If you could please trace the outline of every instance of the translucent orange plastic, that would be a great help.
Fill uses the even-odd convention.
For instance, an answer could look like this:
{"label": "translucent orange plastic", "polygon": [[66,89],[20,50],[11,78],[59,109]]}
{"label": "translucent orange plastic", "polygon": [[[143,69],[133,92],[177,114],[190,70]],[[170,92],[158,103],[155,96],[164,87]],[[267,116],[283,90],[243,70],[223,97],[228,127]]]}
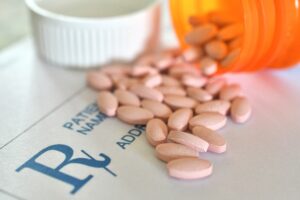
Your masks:
{"label": "translucent orange plastic", "polygon": [[187,47],[184,37],[192,28],[188,21],[189,16],[204,16],[212,12],[218,12],[227,14],[244,24],[244,32],[242,50],[238,59],[230,66],[225,68],[221,68],[219,72],[235,72],[244,71],[242,72],[256,71],[267,68],[275,68],[280,69],[289,67],[299,62],[300,58],[300,0],[170,0],[170,8],[174,27],[181,45],[183,49]]}

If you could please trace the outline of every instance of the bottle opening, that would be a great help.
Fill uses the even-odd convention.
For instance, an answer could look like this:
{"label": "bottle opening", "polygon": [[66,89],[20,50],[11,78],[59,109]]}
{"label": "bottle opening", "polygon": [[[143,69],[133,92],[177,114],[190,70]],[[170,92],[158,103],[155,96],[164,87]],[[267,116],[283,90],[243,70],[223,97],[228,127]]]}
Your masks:
{"label": "bottle opening", "polygon": [[[174,25],[178,37],[182,47],[185,49],[195,45],[201,48],[203,48],[204,56],[209,56],[214,58],[219,64],[219,71],[220,73],[228,71],[232,71],[241,54],[244,41],[244,19],[243,6],[241,0],[229,0],[225,1],[221,0],[209,0],[188,1],[172,0],[170,3]],[[214,37],[209,37],[202,41],[198,37],[199,43],[194,44],[188,41],[189,37],[188,34],[194,31],[201,35],[206,34],[205,30],[200,30],[203,29],[212,30],[212,26],[215,26],[217,30]],[[217,46],[218,41],[226,44],[226,54],[224,55],[224,50],[222,56],[219,51],[219,56],[210,56],[210,54],[207,50],[207,46],[211,46],[211,42]]]}

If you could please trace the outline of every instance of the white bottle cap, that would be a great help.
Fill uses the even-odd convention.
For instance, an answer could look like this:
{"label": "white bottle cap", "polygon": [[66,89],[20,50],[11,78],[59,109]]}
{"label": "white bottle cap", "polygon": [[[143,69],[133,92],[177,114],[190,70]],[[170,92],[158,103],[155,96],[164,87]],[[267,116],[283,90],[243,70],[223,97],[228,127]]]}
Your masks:
{"label": "white bottle cap", "polygon": [[59,66],[83,68],[94,67],[108,63],[112,61],[131,61],[141,53],[155,45],[157,41],[159,32],[159,17],[160,13],[159,6],[160,0],[25,0],[31,12],[34,39],[37,49],[38,54],[47,61]]}

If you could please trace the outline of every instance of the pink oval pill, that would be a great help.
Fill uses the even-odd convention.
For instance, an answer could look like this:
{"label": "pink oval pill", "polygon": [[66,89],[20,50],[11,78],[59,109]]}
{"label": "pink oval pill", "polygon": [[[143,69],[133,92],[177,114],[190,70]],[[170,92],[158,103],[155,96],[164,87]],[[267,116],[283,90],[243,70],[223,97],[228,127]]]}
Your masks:
{"label": "pink oval pill", "polygon": [[115,86],[115,88],[123,90],[127,90],[129,88],[134,85],[139,84],[139,80],[134,78],[130,78],[126,76],[122,75],[114,75],[110,77],[113,81]]}
{"label": "pink oval pill", "polygon": [[238,97],[234,99],[231,108],[231,118],[237,123],[244,123],[250,118],[252,113],[252,109],[250,104],[246,97]]}
{"label": "pink oval pill", "polygon": [[184,65],[186,62],[182,56],[179,56],[175,58],[174,66],[177,66]]}
{"label": "pink oval pill", "polygon": [[132,78],[128,78],[127,84],[127,88],[130,88],[136,85],[137,85],[141,84],[139,79]]}
{"label": "pink oval pill", "polygon": [[153,115],[157,118],[159,118],[165,121],[167,120],[172,113],[172,110],[166,105],[160,102],[152,100],[143,100],[141,103],[142,107],[148,110],[153,113]]}
{"label": "pink oval pill", "polygon": [[168,162],[172,160],[181,158],[190,157],[194,157],[198,158],[199,157],[199,153],[197,151],[190,148],[184,145],[173,143],[164,143],[156,146],[156,156],[161,160],[165,162]]}
{"label": "pink oval pill", "polygon": [[188,97],[186,97],[175,95],[166,95],[164,99],[164,102],[168,105],[173,109],[186,108],[194,108],[197,104],[197,102],[195,100]]}
{"label": "pink oval pill", "polygon": [[229,110],[231,105],[229,101],[221,100],[214,100],[212,101],[211,101],[201,104],[198,105],[195,110],[197,114],[199,114],[207,112],[215,112],[219,113],[223,115],[226,115],[228,111]]}
{"label": "pink oval pill", "polygon": [[113,84],[110,78],[105,74],[99,71],[92,71],[87,74],[87,84],[94,89],[99,90],[110,90],[112,88]]}
{"label": "pink oval pill", "polygon": [[155,61],[155,59],[156,55],[151,53],[146,53],[148,54],[144,54],[137,58],[136,63],[138,65],[148,65],[148,66],[153,64]]}
{"label": "pink oval pill", "polygon": [[191,48],[186,49],[182,54],[183,59],[187,62],[193,62],[200,58],[203,54],[203,52],[202,48],[191,47]]}
{"label": "pink oval pill", "polygon": [[177,78],[183,77],[181,76],[185,74],[200,75],[200,71],[197,68],[190,64],[182,64],[182,65],[171,67],[169,70],[169,75]]}
{"label": "pink oval pill", "polygon": [[120,80],[124,78],[127,78],[127,76],[123,74],[114,74],[116,75],[109,76],[113,83],[114,84],[115,84]]}
{"label": "pink oval pill", "polygon": [[218,62],[214,60],[209,57],[204,57],[206,58],[202,58],[199,63],[199,66],[201,70],[203,75],[207,76],[211,76],[215,74],[217,72],[218,68]]}
{"label": "pink oval pill", "polygon": [[226,151],[226,147],[227,147],[225,139],[214,131],[203,126],[197,126],[192,129],[192,133],[197,136],[206,141],[209,143],[208,151],[216,153],[223,153]]}
{"label": "pink oval pill", "polygon": [[213,98],[213,96],[211,94],[204,90],[200,88],[189,87],[188,89],[187,87],[187,93],[189,97],[193,98],[193,99],[198,101],[203,102],[211,101]]}
{"label": "pink oval pill", "polygon": [[158,86],[162,83],[162,78],[160,74],[155,74],[153,75],[149,75],[145,77],[142,81],[143,84],[148,87],[152,88]]}
{"label": "pink oval pill", "polygon": [[126,75],[130,72],[131,68],[129,65],[123,64],[111,64],[113,65],[108,65],[101,68],[101,72],[102,72],[110,76],[118,75],[123,74],[121,75]]}
{"label": "pink oval pill", "polygon": [[113,80],[115,87],[119,89],[126,90],[129,86],[129,78],[122,75],[121,76],[117,75],[118,76],[112,76],[111,79]]}
{"label": "pink oval pill", "polygon": [[221,78],[216,78],[218,79],[213,79],[208,82],[205,88],[205,90],[211,94],[212,95],[217,95],[220,91],[226,84],[226,83],[225,79]]}
{"label": "pink oval pill", "polygon": [[168,172],[170,176],[175,178],[182,179],[190,180],[195,179],[200,179],[208,176],[212,174],[213,167],[211,163],[209,161],[197,158],[182,158],[170,161],[167,165]]}
{"label": "pink oval pill", "polygon": [[110,92],[106,91],[101,91],[98,96],[97,103],[98,106],[100,111],[108,116],[115,116],[117,108],[118,108],[118,102],[116,97]]}
{"label": "pink oval pill", "polygon": [[228,53],[228,47],[226,43],[222,41],[218,40],[213,40],[207,43],[206,43],[204,48],[206,52],[209,57],[216,60],[220,60],[224,58]]}
{"label": "pink oval pill", "polygon": [[176,86],[162,86],[154,88],[158,90],[164,95],[171,95],[186,96],[186,91],[180,87]]}
{"label": "pink oval pill", "polygon": [[209,128],[213,130],[217,130],[220,129],[225,126],[227,121],[227,117],[218,113],[208,112],[206,113],[202,113],[196,116],[194,116],[191,120],[190,118],[189,125],[191,131],[195,126],[203,126]]}
{"label": "pink oval pill", "polygon": [[209,146],[209,145],[207,142],[200,138],[196,136],[189,133],[177,131],[170,131],[168,136],[168,140],[176,143],[184,145],[195,150],[199,152],[206,152]]}
{"label": "pink oval pill", "polygon": [[162,85],[165,86],[180,86],[181,84],[178,80],[170,76],[164,75],[162,77]]}
{"label": "pink oval pill", "polygon": [[157,74],[158,72],[158,71],[150,66],[146,65],[137,65],[133,67],[132,68],[130,74],[131,76],[135,77],[139,77],[151,74]]}
{"label": "pink oval pill", "polygon": [[174,63],[174,58],[172,56],[168,55],[163,57],[162,57],[158,59],[156,60],[158,61],[156,61],[154,66],[160,71],[163,71],[171,67]]}
{"label": "pink oval pill", "polygon": [[182,131],[186,130],[186,129],[188,125],[189,120],[191,119],[193,115],[193,111],[192,110],[187,108],[182,108],[184,109],[180,109],[171,114],[168,120],[168,127],[172,130]]}
{"label": "pink oval pill", "polygon": [[143,125],[145,124],[155,116],[152,113],[146,109],[133,106],[122,106],[117,109],[117,116],[120,120],[129,124],[133,124],[134,125],[139,124]]}
{"label": "pink oval pill", "polygon": [[147,99],[154,100],[161,102],[162,102],[164,97],[162,93],[159,91],[153,88],[151,88],[141,85],[135,85],[131,87],[130,90],[132,92],[141,98]]}
{"label": "pink oval pill", "polygon": [[207,80],[205,77],[195,75],[187,74],[185,75],[183,75],[181,80],[183,85],[188,86],[186,87],[191,87],[200,88],[204,86],[206,84]]}
{"label": "pink oval pill", "polygon": [[243,93],[242,92],[240,85],[236,84],[230,84],[232,85],[225,86],[225,87],[221,89],[220,94],[220,99],[230,101],[239,96]]}
{"label": "pink oval pill", "polygon": [[114,93],[120,104],[125,105],[134,106],[139,107],[140,105],[140,101],[138,97],[134,94],[131,92],[124,90],[117,89]]}
{"label": "pink oval pill", "polygon": [[168,133],[168,129],[166,125],[162,120],[158,119],[152,119],[148,121],[146,128],[146,137],[148,141],[152,146],[156,146],[157,145],[165,142],[167,138]]}
{"label": "pink oval pill", "polygon": [[195,46],[199,46],[209,41],[215,37],[218,33],[218,28],[215,24],[211,23],[205,23],[200,26],[193,28],[192,31],[188,32],[185,36],[185,41],[187,44]]}

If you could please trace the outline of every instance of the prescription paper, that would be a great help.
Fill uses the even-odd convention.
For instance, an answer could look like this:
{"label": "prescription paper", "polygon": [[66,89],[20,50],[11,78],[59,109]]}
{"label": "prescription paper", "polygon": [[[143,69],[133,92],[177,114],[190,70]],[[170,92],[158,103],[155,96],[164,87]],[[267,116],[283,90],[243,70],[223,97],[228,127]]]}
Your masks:
{"label": "prescription paper", "polygon": [[149,199],[221,199],[225,200],[240,199],[299,199],[300,193],[300,80],[300,69],[296,68],[281,72],[268,72],[247,75],[243,74],[229,77],[231,82],[241,82],[243,89],[253,105],[253,117],[246,125],[236,125],[231,122],[219,132],[228,140],[228,150],[224,155],[201,154],[202,158],[211,160],[214,165],[214,172],[212,176],[203,180],[189,181],[181,181],[169,177],[164,163],[155,158],[154,150],[146,141],[143,126],[133,126],[125,124],[114,118],[109,118],[99,112],[95,104],[97,94],[85,85],[85,72],[78,70],[67,70],[46,64],[35,56],[31,40],[27,39],[0,54],[0,92],[1,96],[0,103],[1,108],[0,121],[0,199],[126,199],[130,200]]}

